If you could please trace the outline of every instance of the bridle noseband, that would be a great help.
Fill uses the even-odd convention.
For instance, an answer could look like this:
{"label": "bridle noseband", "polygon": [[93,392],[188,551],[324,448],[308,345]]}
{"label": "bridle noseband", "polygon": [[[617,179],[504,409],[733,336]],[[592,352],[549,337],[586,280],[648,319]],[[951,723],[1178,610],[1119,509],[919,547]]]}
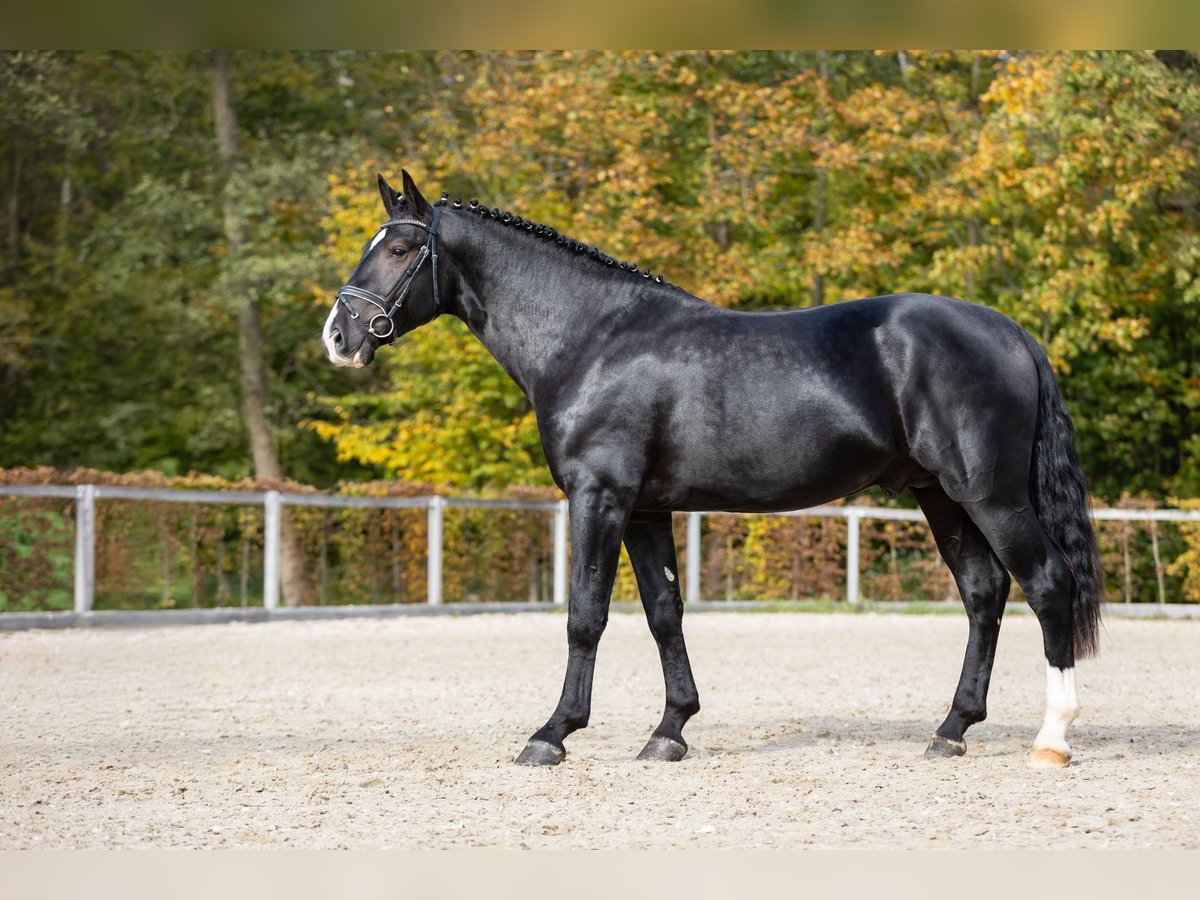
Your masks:
{"label": "bridle noseband", "polygon": [[366,330],[373,337],[383,343],[391,344],[395,342],[396,330],[394,316],[401,307],[412,287],[413,281],[427,259],[432,259],[433,302],[435,316],[440,307],[437,260],[438,256],[438,235],[441,207],[435,205],[430,225],[411,218],[398,219],[387,222],[383,227],[404,224],[414,225],[429,232],[428,241],[420,248],[417,258],[397,280],[386,295],[380,295],[364,288],[348,284],[339,289],[336,300],[346,308],[353,319],[360,320],[360,314],[345,297],[352,297],[366,301],[380,311],[370,319]]}

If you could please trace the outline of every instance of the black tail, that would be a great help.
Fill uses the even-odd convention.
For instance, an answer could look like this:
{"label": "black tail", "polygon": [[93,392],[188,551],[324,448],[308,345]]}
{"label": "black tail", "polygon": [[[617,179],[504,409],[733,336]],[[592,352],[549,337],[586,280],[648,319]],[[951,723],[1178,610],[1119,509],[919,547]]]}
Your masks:
{"label": "black tail", "polygon": [[1090,498],[1074,445],[1074,430],[1045,353],[1023,328],[1022,335],[1037,369],[1039,380],[1038,409],[1030,472],[1030,493],[1035,512],[1049,538],[1065,557],[1074,577],[1074,590],[1072,598],[1074,653],[1079,659],[1094,655],[1098,649],[1100,613],[1104,597],[1100,556],[1092,522]]}

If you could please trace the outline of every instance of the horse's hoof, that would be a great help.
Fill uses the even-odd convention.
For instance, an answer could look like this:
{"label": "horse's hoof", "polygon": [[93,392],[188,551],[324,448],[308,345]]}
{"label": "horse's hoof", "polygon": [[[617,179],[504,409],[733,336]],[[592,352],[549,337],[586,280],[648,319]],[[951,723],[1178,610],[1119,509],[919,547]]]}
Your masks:
{"label": "horse's hoof", "polygon": [[955,741],[936,735],[932,738],[923,756],[928,759],[934,759],[960,757],[966,754],[967,747],[964,741]]}
{"label": "horse's hoof", "polygon": [[562,762],[566,754],[565,749],[542,740],[530,740],[515,760],[516,765],[529,766],[549,766],[556,765]]}
{"label": "horse's hoof", "polygon": [[1064,768],[1069,765],[1071,758],[1071,753],[1049,748],[1039,748],[1035,747],[1029,751],[1027,763],[1030,768]]}
{"label": "horse's hoof", "polygon": [[653,736],[637,756],[637,760],[648,760],[673,762],[683,759],[687,752],[688,748],[686,744],[667,737],[659,736]]}

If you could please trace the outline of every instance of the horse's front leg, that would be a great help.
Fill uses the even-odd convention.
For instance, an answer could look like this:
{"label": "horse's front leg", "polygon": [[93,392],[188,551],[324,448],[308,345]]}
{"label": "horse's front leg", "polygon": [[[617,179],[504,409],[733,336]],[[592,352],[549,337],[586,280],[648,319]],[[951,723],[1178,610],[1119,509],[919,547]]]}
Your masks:
{"label": "horse's front leg", "polygon": [[546,724],[533,735],[516,760],[519,765],[555,765],[562,761],[566,753],[563,742],[566,736],[587,725],[590,714],[593,672],[598,644],[608,619],[608,610],[619,554],[619,549],[634,492],[593,484],[573,491],[570,497],[571,552],[571,577],[568,610],[568,662],[562,693],[556,709]]}
{"label": "horse's front leg", "polygon": [[698,693],[692,673],[682,629],[683,603],[679,587],[675,545],[669,512],[642,515],[634,514],[627,526],[624,539],[635,573],[648,624],[659,649],[666,689],[666,703],[662,720],[638,758],[644,760],[678,761],[687,754],[687,745],[682,735],[682,727],[700,708]]}

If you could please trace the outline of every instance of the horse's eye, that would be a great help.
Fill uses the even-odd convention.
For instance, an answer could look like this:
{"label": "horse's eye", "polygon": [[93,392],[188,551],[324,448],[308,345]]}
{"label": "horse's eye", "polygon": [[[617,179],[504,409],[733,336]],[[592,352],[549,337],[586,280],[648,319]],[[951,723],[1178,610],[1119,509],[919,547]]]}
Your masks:
{"label": "horse's eye", "polygon": [[390,248],[390,253],[395,256],[401,257],[407,254],[409,248],[399,245]]}

